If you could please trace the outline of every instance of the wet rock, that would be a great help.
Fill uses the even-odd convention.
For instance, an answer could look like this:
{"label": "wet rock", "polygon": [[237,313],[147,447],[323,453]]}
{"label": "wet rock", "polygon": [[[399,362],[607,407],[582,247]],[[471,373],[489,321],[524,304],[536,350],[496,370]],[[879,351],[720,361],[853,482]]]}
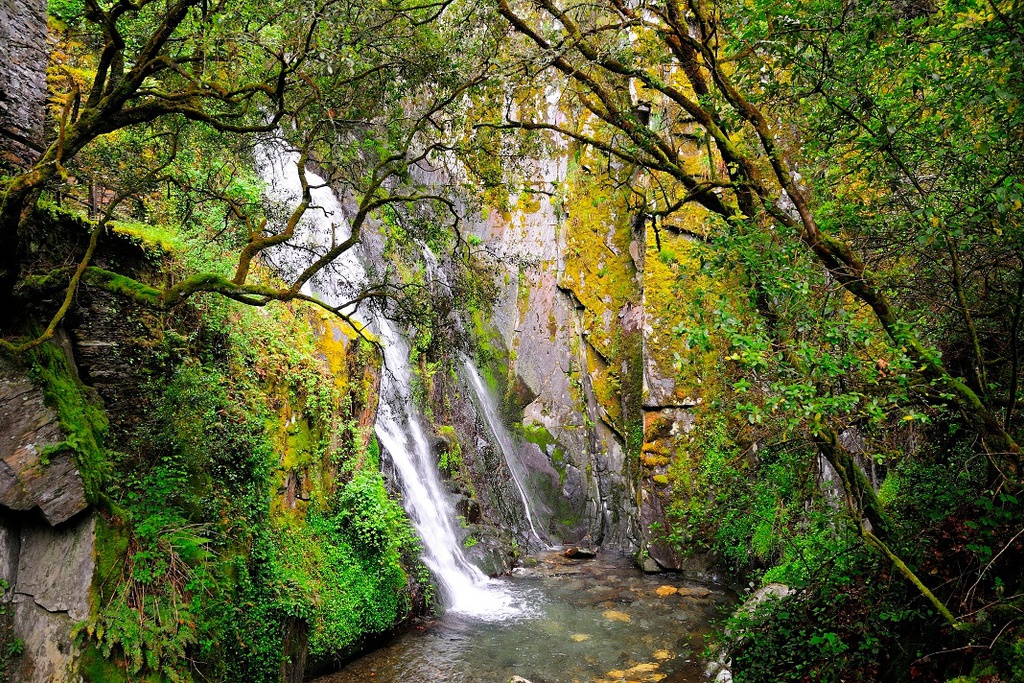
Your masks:
{"label": "wet rock", "polygon": [[479,524],[482,520],[482,512],[479,502],[465,495],[459,494],[455,496],[455,506],[457,514],[461,515],[469,524]]}
{"label": "wet rock", "polygon": [[477,542],[469,548],[465,548],[465,539],[463,539],[466,557],[489,576],[496,576],[505,575],[511,572],[513,568],[513,557],[510,551],[511,545],[511,539],[507,532],[497,528],[483,525],[472,525],[467,531],[471,533],[471,537]]}
{"label": "wet rock", "polygon": [[646,555],[641,558],[638,558],[638,564],[641,570],[647,573],[659,573],[663,571],[661,565],[651,557]]}
{"label": "wet rock", "polygon": [[567,549],[563,554],[566,558],[577,559],[591,559],[597,556],[597,552],[595,549],[586,547],[574,546]]}
{"label": "wet rock", "polygon": [[515,675],[508,679],[507,683],[532,683],[527,679],[523,678],[517,675]]}
{"label": "wet rock", "polygon": [[600,589],[596,590],[592,589],[585,593],[581,599],[581,604],[588,605],[599,605],[605,603],[610,604],[614,603],[617,596],[617,591],[610,589]]}
{"label": "wet rock", "polygon": [[610,621],[616,621],[626,623],[628,623],[632,621],[631,617],[626,613],[616,610],[607,610],[602,613],[603,617]]}

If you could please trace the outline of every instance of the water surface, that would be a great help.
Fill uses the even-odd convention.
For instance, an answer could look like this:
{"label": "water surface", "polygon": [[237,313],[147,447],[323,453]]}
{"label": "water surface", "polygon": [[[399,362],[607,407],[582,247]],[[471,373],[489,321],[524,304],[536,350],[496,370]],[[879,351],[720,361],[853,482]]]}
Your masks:
{"label": "water surface", "polygon": [[718,588],[686,581],[676,575],[643,575],[626,557],[600,555],[597,559],[569,560],[556,553],[540,554],[535,565],[517,570],[501,587],[521,609],[518,617],[487,621],[450,613],[438,619],[422,623],[381,648],[353,662],[339,672],[320,679],[315,683],[423,683],[441,681],[456,683],[504,683],[515,674],[535,683],[618,683],[622,681],[697,683],[703,680],[704,663],[700,658],[711,623],[733,599]]}

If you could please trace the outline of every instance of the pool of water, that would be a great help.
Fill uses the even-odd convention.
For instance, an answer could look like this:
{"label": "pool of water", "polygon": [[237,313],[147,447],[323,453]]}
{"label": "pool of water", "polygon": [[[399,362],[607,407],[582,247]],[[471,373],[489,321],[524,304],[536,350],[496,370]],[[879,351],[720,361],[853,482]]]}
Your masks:
{"label": "pool of water", "polygon": [[318,679],[315,683],[423,683],[441,681],[456,683],[504,683],[515,674],[535,683],[607,683],[632,682],[697,683],[704,680],[701,655],[711,623],[735,600],[720,588],[686,581],[675,575],[644,575],[625,557],[600,555],[594,559],[567,559],[556,553],[545,553],[531,566],[518,570],[498,586],[520,609],[518,615],[506,619],[482,620],[451,613],[416,626],[379,649],[356,660],[337,673]]}

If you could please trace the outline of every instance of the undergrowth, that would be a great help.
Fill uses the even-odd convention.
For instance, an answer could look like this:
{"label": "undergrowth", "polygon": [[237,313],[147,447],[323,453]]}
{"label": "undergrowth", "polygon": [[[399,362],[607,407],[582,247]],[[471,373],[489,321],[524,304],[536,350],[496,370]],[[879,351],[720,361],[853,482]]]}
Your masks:
{"label": "undergrowth", "polygon": [[[401,507],[387,495],[373,449],[352,413],[354,402],[366,399],[362,378],[349,382],[348,350],[319,348],[310,317],[288,307],[269,314],[211,299],[187,313],[201,323],[196,332],[162,334],[166,348],[154,351],[155,370],[143,392],[148,408],[122,439],[104,454],[112,473],[102,489],[110,507],[97,526],[98,553],[91,618],[75,630],[88,680],[278,681],[287,639],[307,636],[310,658],[328,659],[349,652],[368,636],[390,629],[413,609],[413,581],[423,578],[418,568],[418,544]],[[333,372],[322,359],[327,353],[345,354]],[[287,486],[299,486],[301,493],[285,500]],[[354,399],[349,389],[364,393]]]}

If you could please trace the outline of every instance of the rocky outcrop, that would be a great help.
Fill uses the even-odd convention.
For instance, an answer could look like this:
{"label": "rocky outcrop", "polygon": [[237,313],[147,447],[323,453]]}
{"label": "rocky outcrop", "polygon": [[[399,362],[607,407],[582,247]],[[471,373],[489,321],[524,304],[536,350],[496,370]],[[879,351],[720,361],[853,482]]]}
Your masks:
{"label": "rocky outcrop", "polygon": [[56,413],[44,403],[43,392],[25,376],[9,371],[0,370],[0,505],[12,510],[25,511],[38,508],[48,523],[54,525],[65,522],[86,508],[87,504],[83,484],[69,449],[52,450],[64,440]]}
{"label": "rocky outcrop", "polygon": [[82,512],[88,507],[84,485],[70,448],[62,447],[65,438],[55,411],[46,404],[43,391],[20,367],[0,366],[0,578],[6,583],[2,610],[7,621],[4,637],[9,641],[20,640],[22,654],[7,661],[7,680],[46,683],[79,680],[74,670],[75,651],[71,635],[73,624],[88,617],[88,593],[93,573],[94,516]]}
{"label": "rocky outcrop", "polygon": [[[596,544],[634,550],[638,547],[636,468],[629,424],[640,422],[639,346],[628,337],[638,333],[636,272],[628,253],[632,223],[624,216],[606,215],[596,221],[573,205],[566,207],[542,193],[521,195],[508,213],[495,212],[475,228],[488,252],[495,255],[500,295],[487,326],[492,336],[479,342],[498,347],[489,355],[507,357],[504,381],[510,402],[519,404],[523,437],[518,447],[523,462],[540,461],[546,470],[558,472],[558,485],[550,486],[540,474],[535,475],[530,488],[554,513],[546,522],[554,539],[573,543],[588,535]],[[563,159],[540,163],[537,175],[544,179],[545,189],[566,183],[568,169]]]}

